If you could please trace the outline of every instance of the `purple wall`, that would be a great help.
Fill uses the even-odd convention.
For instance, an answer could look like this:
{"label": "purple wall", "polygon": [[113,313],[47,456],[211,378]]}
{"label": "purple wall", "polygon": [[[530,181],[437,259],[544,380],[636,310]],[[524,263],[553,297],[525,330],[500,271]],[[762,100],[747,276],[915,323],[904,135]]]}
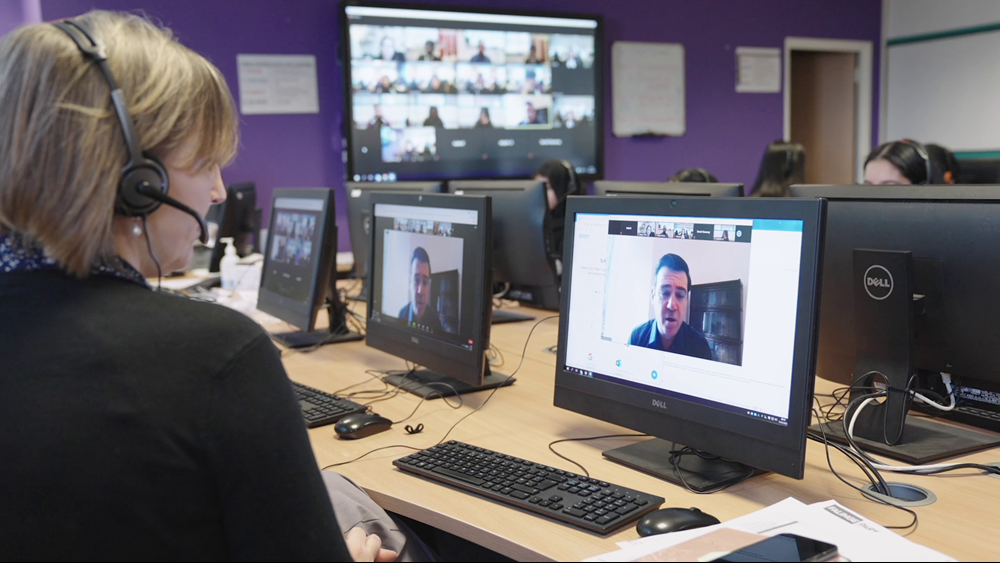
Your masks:
{"label": "purple wall", "polygon": [[[611,133],[610,74],[605,66],[605,177],[617,180],[664,180],[678,169],[694,166],[707,168],[722,180],[752,184],[766,143],[782,137],[783,94],[735,94],[735,46],[782,47],[786,36],[867,40],[875,44],[873,84],[878,84],[881,0],[842,0],[838,2],[802,2],[798,0],[519,0],[434,0],[434,4],[458,7],[502,6],[511,9],[561,11],[602,15],[605,23],[605,60],[609,62],[611,42],[619,40],[683,43],[686,51],[687,133],[682,137],[657,139],[617,139]],[[342,73],[336,55],[340,37],[340,4],[335,0],[286,0],[273,2],[230,0],[41,0],[44,20],[72,16],[94,7],[121,10],[143,9],[173,29],[182,42],[211,59],[224,72],[237,98],[236,53],[316,55],[319,72],[320,115],[242,116],[243,147],[234,164],[223,173],[227,182],[256,181],[262,206],[267,208],[274,187],[328,186],[336,188],[341,251],[349,249],[344,204],[341,127]],[[420,6],[421,0],[395,0]],[[873,109],[880,107],[876,91]]]}
{"label": "purple wall", "polygon": [[24,18],[22,6],[22,0],[0,0],[0,36],[4,35],[10,31],[24,23]]}

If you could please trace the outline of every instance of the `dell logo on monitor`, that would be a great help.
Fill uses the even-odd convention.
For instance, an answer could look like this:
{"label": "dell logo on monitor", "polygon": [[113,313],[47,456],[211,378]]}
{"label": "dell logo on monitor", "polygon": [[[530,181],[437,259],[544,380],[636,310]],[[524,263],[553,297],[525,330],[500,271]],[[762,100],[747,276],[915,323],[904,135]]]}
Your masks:
{"label": "dell logo on monitor", "polygon": [[885,267],[878,265],[873,265],[866,270],[863,281],[864,287],[867,293],[872,299],[881,301],[886,299],[891,295],[893,288],[893,279],[890,273]]}
{"label": "dell logo on monitor", "polygon": [[657,408],[666,409],[667,407],[666,403],[660,400],[654,399],[652,401],[652,405]]}

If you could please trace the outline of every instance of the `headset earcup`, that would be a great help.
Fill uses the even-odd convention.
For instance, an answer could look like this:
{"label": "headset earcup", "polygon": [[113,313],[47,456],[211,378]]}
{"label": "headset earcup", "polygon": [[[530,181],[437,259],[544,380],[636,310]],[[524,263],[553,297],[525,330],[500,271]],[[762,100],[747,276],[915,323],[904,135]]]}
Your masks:
{"label": "headset earcup", "polygon": [[161,202],[139,193],[139,187],[145,185],[166,195],[169,190],[169,179],[165,168],[155,156],[143,154],[143,160],[138,163],[130,163],[123,170],[116,202],[116,213],[130,217],[145,216],[150,214],[160,206]]}

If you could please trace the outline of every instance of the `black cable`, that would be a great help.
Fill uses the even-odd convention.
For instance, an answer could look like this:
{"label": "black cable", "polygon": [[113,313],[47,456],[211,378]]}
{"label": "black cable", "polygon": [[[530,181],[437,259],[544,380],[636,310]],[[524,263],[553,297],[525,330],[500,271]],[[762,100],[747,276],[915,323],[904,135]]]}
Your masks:
{"label": "black cable", "polygon": [[556,444],[567,442],[577,442],[616,438],[639,437],[648,437],[648,434],[639,433],[637,434],[621,434],[607,435],[583,438],[573,438],[556,440],[548,444],[548,449],[557,456],[581,469],[585,476],[589,478],[591,477],[588,470],[581,464],[557,452],[553,447]]}
{"label": "black cable", "polygon": [[476,413],[484,407],[498,390],[506,385],[516,374],[522,366],[526,355],[526,351],[532,335],[537,327],[544,322],[550,320],[559,318],[559,315],[554,315],[544,318],[535,323],[526,339],[517,368],[505,379],[503,383],[496,387],[492,391],[483,403],[473,411],[462,418],[452,426],[438,444],[443,443],[451,433],[462,421]]}
{"label": "black cable", "polygon": [[[671,464],[675,475],[689,492],[701,495],[715,494],[745,481],[753,476],[754,472],[753,468],[745,464],[724,459],[719,456],[710,454],[693,449],[695,448],[685,447],[676,451],[677,443],[672,443],[669,461]],[[680,465],[682,458],[687,455],[694,455],[707,460],[720,460],[740,465],[747,473],[737,481],[706,491],[697,491],[688,484],[681,471]]]}
{"label": "black cable", "polygon": [[[833,466],[831,457],[829,451],[829,447],[833,446],[857,463],[854,457],[848,454],[848,450],[846,450],[836,444],[831,444],[827,438],[825,431],[821,426],[823,436],[822,440],[826,446],[826,455],[829,467],[831,471],[840,481],[859,492],[866,498],[874,502],[892,507],[910,514],[913,519],[909,525],[903,526],[884,526],[888,529],[894,529],[903,530],[911,528],[916,528],[918,524],[918,516],[915,511],[889,503],[875,496],[871,493],[851,483],[838,473]],[[887,494],[885,496],[892,496]]]}
{"label": "black cable", "polygon": [[143,229],[143,234],[146,240],[148,252],[157,269],[157,292],[162,291],[162,268],[153,250],[147,226],[146,216],[144,214],[141,218]]}
{"label": "black cable", "polygon": [[[451,432],[462,422],[469,417],[476,413],[484,407],[498,390],[506,385],[516,374],[523,364],[526,355],[526,351],[532,335],[537,327],[542,323],[546,321],[559,318],[559,315],[553,315],[540,320],[533,326],[526,339],[519,363],[516,369],[504,381],[501,385],[493,389],[484,402],[474,410],[464,416],[452,425],[445,435],[434,445],[438,445],[446,441]],[[387,449],[398,448],[405,448],[417,451],[421,451],[428,448],[417,448],[406,445],[391,445],[377,448],[349,461],[341,462],[325,466],[321,470],[353,463],[375,452]],[[415,371],[416,365],[410,371]],[[411,362],[407,362],[408,369]]]}

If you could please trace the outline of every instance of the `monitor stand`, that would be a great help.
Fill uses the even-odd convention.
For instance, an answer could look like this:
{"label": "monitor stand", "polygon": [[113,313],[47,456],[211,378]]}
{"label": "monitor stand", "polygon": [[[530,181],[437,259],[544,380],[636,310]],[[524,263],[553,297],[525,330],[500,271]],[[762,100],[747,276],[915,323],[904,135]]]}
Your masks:
{"label": "monitor stand", "polygon": [[720,459],[706,459],[694,454],[680,456],[675,466],[671,461],[671,452],[684,449],[684,446],[660,439],[653,439],[603,452],[606,458],[626,466],[660,478],[677,485],[703,494],[768,472],[745,465]]}
{"label": "monitor stand", "polygon": [[492,310],[491,323],[493,325],[517,322],[521,322],[535,320],[535,317],[528,315],[495,308]]}
{"label": "monitor stand", "polygon": [[429,400],[497,388],[513,384],[517,379],[501,374],[491,373],[487,364],[486,371],[481,385],[472,385],[430,370],[415,370],[402,375],[389,375],[382,378],[386,383],[397,387],[407,392]]}
{"label": "monitor stand", "polygon": [[364,336],[358,333],[347,330],[339,333],[333,334],[327,329],[312,331],[299,331],[271,334],[272,338],[284,346],[292,349],[312,347],[345,342],[349,342],[362,340]]}
{"label": "monitor stand", "polygon": [[[858,281],[854,287],[856,345],[857,353],[851,402],[871,395],[873,386],[887,390],[882,401],[868,404],[859,415],[856,408],[850,414],[856,417],[853,439],[860,447],[885,456],[920,465],[1000,445],[1000,440],[991,434],[907,416],[912,403],[911,390],[912,374],[917,373],[915,335],[918,313],[924,315],[930,300],[942,300],[944,287],[940,266],[933,261],[913,259],[911,252],[855,249],[853,257],[854,279]],[[809,427],[813,434],[825,434],[833,440],[847,442],[843,423]]]}
{"label": "monitor stand", "polygon": [[364,335],[348,330],[346,321],[347,309],[334,290],[328,292],[326,301],[330,327],[340,327],[336,330],[324,329],[312,331],[299,331],[271,334],[272,338],[281,344],[291,349],[317,347],[329,344],[357,341],[364,339]]}

